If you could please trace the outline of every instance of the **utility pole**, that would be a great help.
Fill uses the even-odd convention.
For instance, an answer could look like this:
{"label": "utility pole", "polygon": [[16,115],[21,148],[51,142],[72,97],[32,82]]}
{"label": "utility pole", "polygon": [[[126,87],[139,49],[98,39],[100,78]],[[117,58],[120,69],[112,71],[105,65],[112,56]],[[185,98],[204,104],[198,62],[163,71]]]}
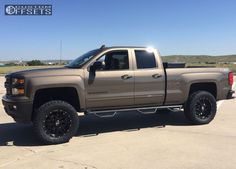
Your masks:
{"label": "utility pole", "polygon": [[62,57],[62,40],[60,40],[60,60],[59,64],[61,65]]}

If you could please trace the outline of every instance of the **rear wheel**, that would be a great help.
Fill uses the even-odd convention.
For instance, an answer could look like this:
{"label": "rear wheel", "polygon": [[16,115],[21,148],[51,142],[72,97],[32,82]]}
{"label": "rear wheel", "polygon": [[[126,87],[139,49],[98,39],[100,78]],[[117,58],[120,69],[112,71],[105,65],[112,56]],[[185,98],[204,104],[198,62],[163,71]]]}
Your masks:
{"label": "rear wheel", "polygon": [[188,119],[195,124],[207,124],[211,122],[214,118],[216,114],[216,102],[215,98],[211,93],[204,91],[198,91],[196,92],[191,94],[189,98],[185,107],[185,114]]}
{"label": "rear wheel", "polygon": [[44,104],[38,109],[36,115],[34,119],[34,128],[36,133],[40,140],[41,140],[46,144],[57,144],[67,142],[76,134],[79,124],[77,112],[74,108],[74,107],[69,104],[66,102],[58,100],[54,101],[51,101]]}

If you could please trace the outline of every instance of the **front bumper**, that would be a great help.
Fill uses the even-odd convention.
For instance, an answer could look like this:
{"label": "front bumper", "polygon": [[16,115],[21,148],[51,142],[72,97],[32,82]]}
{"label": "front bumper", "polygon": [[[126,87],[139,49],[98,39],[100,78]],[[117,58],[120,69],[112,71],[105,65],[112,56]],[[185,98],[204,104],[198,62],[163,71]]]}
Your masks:
{"label": "front bumper", "polygon": [[236,92],[232,90],[230,90],[227,95],[227,99],[232,99],[233,98],[233,94]]}
{"label": "front bumper", "polygon": [[3,96],[2,101],[2,102],[4,106],[5,112],[10,116],[17,122],[22,123],[30,123],[31,121],[32,112],[33,106],[33,102],[29,101],[16,101],[10,98],[8,98],[5,96]]}

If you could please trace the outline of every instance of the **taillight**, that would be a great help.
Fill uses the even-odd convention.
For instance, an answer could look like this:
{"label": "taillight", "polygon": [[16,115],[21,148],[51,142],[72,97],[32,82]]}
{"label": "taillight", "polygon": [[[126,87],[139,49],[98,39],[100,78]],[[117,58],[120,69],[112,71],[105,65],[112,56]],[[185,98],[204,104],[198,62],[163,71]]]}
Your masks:
{"label": "taillight", "polygon": [[234,81],[233,76],[233,72],[229,72],[228,77],[228,82],[230,86],[232,86]]}

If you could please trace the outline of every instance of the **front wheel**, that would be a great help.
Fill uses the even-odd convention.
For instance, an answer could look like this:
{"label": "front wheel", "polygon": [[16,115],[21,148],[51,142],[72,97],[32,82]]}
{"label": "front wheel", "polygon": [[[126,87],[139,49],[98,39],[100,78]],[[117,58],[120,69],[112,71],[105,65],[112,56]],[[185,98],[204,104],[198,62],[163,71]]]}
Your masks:
{"label": "front wheel", "polygon": [[185,106],[185,115],[189,120],[195,124],[207,124],[211,122],[214,118],[216,114],[216,100],[214,96],[210,93],[205,91],[198,91],[196,92],[191,94]]}
{"label": "front wheel", "polygon": [[58,144],[67,142],[74,136],[77,131],[79,124],[78,116],[76,111],[73,106],[72,106],[66,102],[60,100],[56,100],[54,101],[50,101],[42,105],[37,111],[33,122],[35,131],[39,139],[45,143],[46,144]]}

